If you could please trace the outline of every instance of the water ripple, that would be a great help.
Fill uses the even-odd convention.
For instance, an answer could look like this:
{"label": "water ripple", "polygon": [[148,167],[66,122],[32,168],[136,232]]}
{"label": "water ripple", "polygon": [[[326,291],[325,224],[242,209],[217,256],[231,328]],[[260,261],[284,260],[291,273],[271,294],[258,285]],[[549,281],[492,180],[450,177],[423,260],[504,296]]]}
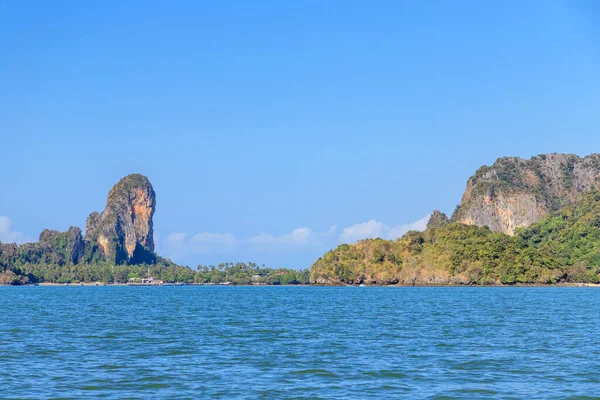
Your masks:
{"label": "water ripple", "polygon": [[148,398],[331,399],[385,398],[396,397],[450,399],[519,398],[595,398],[600,386],[600,329],[597,323],[600,291],[586,288],[394,288],[196,287],[133,288],[121,287],[0,287],[4,318],[0,318],[0,391],[2,398],[57,398],[72,399],[99,398]]}

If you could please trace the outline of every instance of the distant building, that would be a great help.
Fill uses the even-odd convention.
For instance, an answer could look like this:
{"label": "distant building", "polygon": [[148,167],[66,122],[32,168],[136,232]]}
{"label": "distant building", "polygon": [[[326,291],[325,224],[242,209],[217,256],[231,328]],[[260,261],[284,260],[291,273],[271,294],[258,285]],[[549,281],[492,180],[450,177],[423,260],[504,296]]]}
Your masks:
{"label": "distant building", "polygon": [[164,281],[157,279],[153,277],[150,276],[146,278],[133,278],[129,279],[129,285],[133,285],[152,286],[159,286],[164,284]]}

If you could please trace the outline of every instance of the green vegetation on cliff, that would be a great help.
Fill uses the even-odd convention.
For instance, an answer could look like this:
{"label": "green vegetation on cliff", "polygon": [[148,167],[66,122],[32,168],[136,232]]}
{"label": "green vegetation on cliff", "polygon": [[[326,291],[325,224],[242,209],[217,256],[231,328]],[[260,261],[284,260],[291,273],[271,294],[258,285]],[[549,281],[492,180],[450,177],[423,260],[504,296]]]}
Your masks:
{"label": "green vegetation on cliff", "polygon": [[518,229],[515,236],[510,236],[481,227],[456,223],[442,224],[434,223],[424,232],[412,231],[396,241],[377,239],[364,240],[354,245],[342,245],[320,258],[311,268],[311,282],[318,284],[342,284],[357,283],[380,284],[494,284],[578,282],[600,283],[600,192],[594,191],[584,195],[581,200],[550,215],[526,229]]}

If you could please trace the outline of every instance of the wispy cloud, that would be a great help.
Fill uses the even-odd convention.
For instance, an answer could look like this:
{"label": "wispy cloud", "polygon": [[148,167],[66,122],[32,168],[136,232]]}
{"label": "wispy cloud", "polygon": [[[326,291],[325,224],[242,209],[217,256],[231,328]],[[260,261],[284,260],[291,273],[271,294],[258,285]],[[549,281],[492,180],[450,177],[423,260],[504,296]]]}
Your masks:
{"label": "wispy cloud", "polygon": [[390,226],[376,220],[372,220],[346,227],[339,234],[335,226],[331,226],[327,231],[315,231],[307,227],[294,228],[291,232],[278,235],[263,233],[245,238],[238,238],[230,233],[201,232],[191,236],[182,232],[172,232],[165,240],[160,243],[160,247],[164,254],[175,260],[191,259],[200,256],[220,256],[232,258],[249,255],[262,257],[285,254],[291,255],[312,254],[317,254],[336,247],[339,243],[353,243],[362,239],[379,237],[392,240],[400,237],[409,230],[424,230],[429,217],[428,215],[412,223]]}
{"label": "wispy cloud", "polygon": [[22,232],[12,231],[11,227],[13,223],[9,217],[5,216],[0,216],[0,242],[10,243],[14,243],[21,244],[32,240]]}
{"label": "wispy cloud", "polygon": [[[353,243],[362,239],[380,237],[386,239],[396,239],[410,230],[425,230],[429,215],[411,223],[391,226],[373,219],[368,221],[345,227],[339,232],[335,225],[324,231],[316,231],[306,227],[298,227],[287,233],[278,234],[262,233],[244,238],[238,238],[231,233],[201,232],[191,235],[185,232],[172,232],[165,236],[154,232],[155,249],[158,253],[179,262],[189,262],[193,264],[207,259],[224,261],[238,259],[270,260],[270,262],[283,263],[295,262],[300,259],[305,263],[311,259],[342,243]],[[13,222],[8,216],[0,216],[0,242],[21,244],[33,240],[23,233],[12,229]]]}
{"label": "wispy cloud", "polygon": [[412,223],[393,226],[389,226],[381,222],[375,220],[371,220],[367,222],[361,223],[344,228],[339,237],[339,241],[342,243],[353,243],[359,240],[370,238],[380,238],[394,240],[400,237],[410,230],[424,230],[430,215],[428,215]]}
{"label": "wispy cloud", "polygon": [[268,248],[272,246],[299,247],[312,246],[324,243],[331,238],[335,236],[336,230],[336,226],[331,226],[327,232],[317,232],[313,231],[309,228],[303,227],[294,229],[291,233],[277,236],[263,233],[259,235],[253,236],[245,240],[246,244],[256,249]]}

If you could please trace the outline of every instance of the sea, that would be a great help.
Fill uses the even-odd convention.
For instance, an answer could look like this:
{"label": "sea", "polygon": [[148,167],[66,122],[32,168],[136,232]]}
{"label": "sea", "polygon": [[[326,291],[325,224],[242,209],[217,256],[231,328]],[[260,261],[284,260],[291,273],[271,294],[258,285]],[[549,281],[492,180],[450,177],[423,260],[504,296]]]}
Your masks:
{"label": "sea", "polygon": [[490,399],[600,398],[600,289],[567,287],[221,287],[190,286],[176,287],[68,287],[0,287],[0,398],[5,399],[319,399]]}

